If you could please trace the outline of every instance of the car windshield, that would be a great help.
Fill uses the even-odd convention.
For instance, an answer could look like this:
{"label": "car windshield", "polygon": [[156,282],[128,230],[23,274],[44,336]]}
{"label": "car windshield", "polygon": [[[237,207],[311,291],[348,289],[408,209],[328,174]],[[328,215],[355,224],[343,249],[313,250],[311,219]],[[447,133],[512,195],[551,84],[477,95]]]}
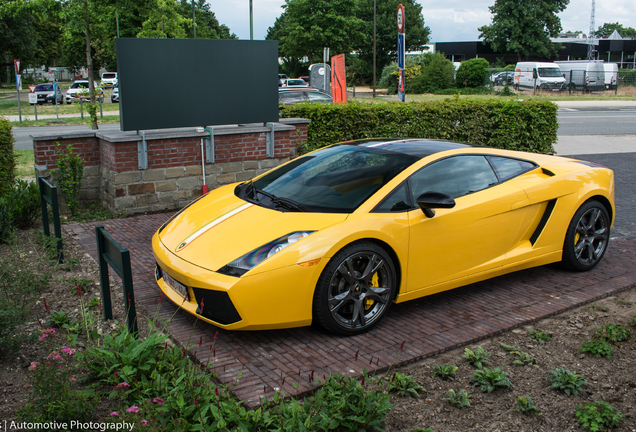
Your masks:
{"label": "car windshield", "polygon": [[326,148],[295,160],[267,174],[256,181],[244,183],[235,190],[238,197],[270,208],[281,208],[285,210],[337,213],[350,213],[402,171],[420,158],[414,156],[370,147],[342,144]]}
{"label": "car windshield", "polygon": [[561,70],[558,68],[551,67],[553,68],[538,68],[538,72],[539,76],[544,77],[562,77]]}
{"label": "car windshield", "polygon": [[113,73],[107,74],[106,73],[102,75],[102,79],[111,79],[116,78],[116,74]]}
{"label": "car windshield", "polygon": [[53,91],[53,84],[40,84],[38,85],[37,85],[35,90],[36,92],[41,91]]}
{"label": "car windshield", "polygon": [[88,83],[80,82],[74,82],[71,86],[70,88],[74,89],[79,88],[87,88],[89,87]]}

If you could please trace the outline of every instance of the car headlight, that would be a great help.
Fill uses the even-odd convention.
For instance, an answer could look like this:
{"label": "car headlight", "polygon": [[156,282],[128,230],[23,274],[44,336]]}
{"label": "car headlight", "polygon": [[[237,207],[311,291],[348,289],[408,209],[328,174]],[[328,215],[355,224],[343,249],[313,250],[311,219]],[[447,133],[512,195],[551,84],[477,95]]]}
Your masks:
{"label": "car headlight", "polygon": [[230,263],[226,267],[241,269],[243,273],[249,270],[261,262],[279,252],[290,245],[306,237],[316,231],[298,231],[286,235],[255,249]]}

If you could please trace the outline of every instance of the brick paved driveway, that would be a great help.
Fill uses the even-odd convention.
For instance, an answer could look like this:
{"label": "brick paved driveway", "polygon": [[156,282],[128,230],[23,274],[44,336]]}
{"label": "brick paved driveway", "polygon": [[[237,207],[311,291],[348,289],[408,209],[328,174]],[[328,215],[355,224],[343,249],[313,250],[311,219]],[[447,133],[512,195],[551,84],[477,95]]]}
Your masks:
{"label": "brick paved driveway", "polygon": [[[620,291],[636,283],[636,243],[627,240],[613,239],[603,261],[593,271],[586,273],[570,273],[551,265],[519,272],[394,306],[380,324],[366,334],[353,337],[334,336],[314,327],[284,330],[251,332],[231,332],[220,330],[214,358],[210,350],[217,327],[199,322],[193,329],[194,317],[179,311],[168,327],[175,340],[185,345],[189,338],[197,343],[203,337],[203,347],[192,349],[192,353],[203,364],[210,362],[210,368],[224,384],[238,383],[230,389],[249,406],[256,406],[264,393],[270,398],[286,378],[282,390],[289,395],[298,395],[315,387],[309,380],[312,373],[316,379],[331,373],[360,374],[364,368],[372,372],[384,370],[391,364],[399,365],[484,338]],[[92,256],[96,257],[94,226],[102,224],[120,246],[130,249],[136,300],[152,314],[157,308],[160,317],[167,321],[177,309],[166,301],[158,306],[159,291],[154,278],[155,264],[151,249],[151,236],[161,224],[172,215],[167,213],[64,226],[65,233],[73,235]],[[358,351],[358,362],[353,360]]]}

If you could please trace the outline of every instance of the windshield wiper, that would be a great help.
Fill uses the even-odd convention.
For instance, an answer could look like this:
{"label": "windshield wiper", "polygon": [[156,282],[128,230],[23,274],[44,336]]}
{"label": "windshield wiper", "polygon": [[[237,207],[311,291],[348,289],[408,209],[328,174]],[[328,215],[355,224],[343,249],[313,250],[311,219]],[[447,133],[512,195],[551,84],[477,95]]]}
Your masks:
{"label": "windshield wiper", "polygon": [[305,212],[309,211],[305,206],[291,199],[282,197],[278,197],[270,193],[263,190],[257,189],[252,186],[253,188],[255,200],[258,202],[257,194],[261,194],[267,197],[275,204],[290,210]]}

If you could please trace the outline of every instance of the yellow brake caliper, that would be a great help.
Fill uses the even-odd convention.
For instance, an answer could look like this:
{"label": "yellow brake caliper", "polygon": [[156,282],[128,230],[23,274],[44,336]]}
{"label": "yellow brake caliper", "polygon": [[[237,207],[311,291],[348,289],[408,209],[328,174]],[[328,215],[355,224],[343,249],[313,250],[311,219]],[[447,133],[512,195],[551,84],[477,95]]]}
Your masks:
{"label": "yellow brake caliper", "polygon": [[[373,287],[377,287],[379,286],[379,282],[377,273],[375,273],[372,278],[370,283],[369,286]],[[365,306],[365,310],[368,310],[374,305],[375,301],[369,298],[366,298],[364,308]]]}

